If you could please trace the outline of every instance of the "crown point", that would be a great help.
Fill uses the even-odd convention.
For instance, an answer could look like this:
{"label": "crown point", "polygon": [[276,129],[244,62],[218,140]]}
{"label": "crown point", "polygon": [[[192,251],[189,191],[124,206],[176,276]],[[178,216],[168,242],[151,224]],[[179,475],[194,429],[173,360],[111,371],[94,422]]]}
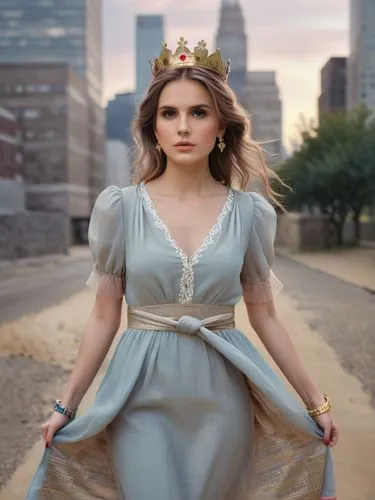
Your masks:
{"label": "crown point", "polygon": [[154,62],[152,66],[152,72],[155,77],[160,72],[176,66],[197,66],[206,68],[217,72],[226,82],[229,71],[229,62],[225,65],[219,50],[209,55],[207,48],[207,43],[203,40],[199,41],[193,52],[188,47],[188,42],[184,37],[180,37],[178,41],[178,47],[174,53],[168,48],[166,41],[162,45],[162,49],[159,57]]}

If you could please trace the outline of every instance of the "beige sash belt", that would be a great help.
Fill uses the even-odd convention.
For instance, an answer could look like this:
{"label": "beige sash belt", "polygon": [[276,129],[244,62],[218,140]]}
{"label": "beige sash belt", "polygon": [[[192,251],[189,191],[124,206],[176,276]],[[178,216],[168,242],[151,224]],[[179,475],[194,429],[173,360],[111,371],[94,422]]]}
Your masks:
{"label": "beige sash belt", "polygon": [[212,330],[227,329],[235,328],[234,313],[234,306],[220,306],[205,304],[166,304],[164,305],[158,305],[135,307],[128,307],[128,328],[175,331],[186,334],[193,334],[199,332],[202,327]]}

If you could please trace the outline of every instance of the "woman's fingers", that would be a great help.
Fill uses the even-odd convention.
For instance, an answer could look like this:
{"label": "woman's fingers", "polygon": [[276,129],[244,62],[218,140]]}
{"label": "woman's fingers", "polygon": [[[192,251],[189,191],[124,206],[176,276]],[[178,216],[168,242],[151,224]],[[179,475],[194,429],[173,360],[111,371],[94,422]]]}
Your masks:
{"label": "woman's fingers", "polygon": [[41,433],[44,440],[47,434],[49,425],[48,422],[41,425]]}
{"label": "woman's fingers", "polygon": [[41,434],[44,441],[45,443],[46,448],[47,446],[48,438],[50,426],[48,421],[41,426]]}
{"label": "woman's fingers", "polygon": [[324,435],[323,439],[325,444],[328,445],[329,445],[331,437],[331,428],[332,430],[331,422],[328,421],[324,427]]}
{"label": "woman's fingers", "polygon": [[338,438],[338,430],[335,424],[334,423],[331,429],[331,433],[330,438],[329,445],[333,447],[334,446],[337,444]]}
{"label": "woman's fingers", "polygon": [[338,441],[338,429],[336,424],[334,420],[330,414],[326,413],[316,417],[315,419],[317,423],[323,431],[323,441],[326,446],[335,446]]}
{"label": "woman's fingers", "polygon": [[48,431],[46,435],[45,444],[46,448],[49,448],[51,445],[53,437],[55,433],[54,429],[50,426],[49,425]]}

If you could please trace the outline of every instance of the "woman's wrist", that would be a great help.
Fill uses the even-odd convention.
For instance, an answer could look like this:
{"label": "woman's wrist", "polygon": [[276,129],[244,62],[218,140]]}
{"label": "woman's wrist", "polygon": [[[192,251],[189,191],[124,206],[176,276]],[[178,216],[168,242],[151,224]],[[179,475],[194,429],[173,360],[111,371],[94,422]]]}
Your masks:
{"label": "woman's wrist", "polygon": [[321,415],[330,411],[332,407],[332,404],[330,399],[327,395],[323,394],[324,399],[324,403],[311,409],[308,409],[308,413],[311,417],[315,418],[320,416]]}
{"label": "woman's wrist", "polygon": [[76,415],[78,408],[76,407],[70,407],[63,405],[61,400],[56,400],[53,406],[53,410],[58,413],[68,418],[69,420],[73,420],[76,416]]}
{"label": "woman's wrist", "polygon": [[318,393],[305,399],[304,402],[307,409],[313,409],[318,407],[325,403],[325,399],[323,394],[322,393]]}
{"label": "woman's wrist", "polygon": [[85,393],[84,389],[79,386],[72,386],[72,385],[67,387],[63,394],[64,395],[60,398],[61,400],[61,404],[70,408],[78,408],[83,398]]}

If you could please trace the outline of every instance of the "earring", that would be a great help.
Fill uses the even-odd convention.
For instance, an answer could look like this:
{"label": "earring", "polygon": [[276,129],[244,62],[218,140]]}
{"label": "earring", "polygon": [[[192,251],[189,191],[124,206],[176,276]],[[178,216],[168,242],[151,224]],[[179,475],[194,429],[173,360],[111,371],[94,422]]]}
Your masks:
{"label": "earring", "polygon": [[161,143],[157,142],[156,146],[155,146],[158,152],[161,153],[161,149],[162,149],[160,144]]}
{"label": "earring", "polygon": [[226,146],[226,144],[223,139],[224,138],[219,138],[218,147],[221,153],[223,153],[224,150]]}

